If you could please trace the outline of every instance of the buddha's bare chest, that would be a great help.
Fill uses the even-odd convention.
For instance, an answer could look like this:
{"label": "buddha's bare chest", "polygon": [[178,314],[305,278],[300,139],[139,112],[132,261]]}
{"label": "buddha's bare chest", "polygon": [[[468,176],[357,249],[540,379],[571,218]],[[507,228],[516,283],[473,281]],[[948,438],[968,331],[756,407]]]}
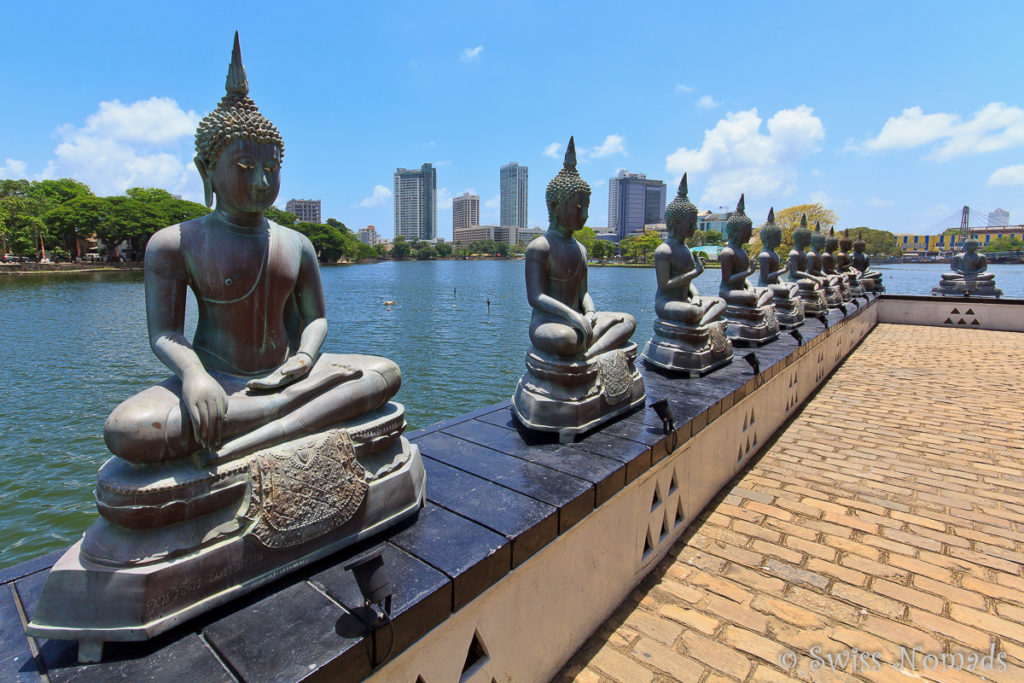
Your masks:
{"label": "buddha's bare chest", "polygon": [[293,290],[298,274],[298,260],[286,258],[281,246],[266,236],[259,238],[246,236],[235,240],[213,238],[191,250],[188,255],[188,268],[189,282],[199,300],[212,304],[240,304],[251,301],[254,307],[262,308],[266,315],[266,306],[275,300],[284,298]]}

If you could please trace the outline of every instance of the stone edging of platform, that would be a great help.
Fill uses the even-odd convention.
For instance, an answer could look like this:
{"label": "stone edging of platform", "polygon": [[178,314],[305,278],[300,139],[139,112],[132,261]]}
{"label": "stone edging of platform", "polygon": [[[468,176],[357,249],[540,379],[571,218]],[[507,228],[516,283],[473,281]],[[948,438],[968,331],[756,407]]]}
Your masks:
{"label": "stone edging of platform", "polygon": [[[103,663],[78,666],[74,642],[28,640],[22,628],[32,614],[47,571],[59,552],[0,571],[0,678],[35,680],[39,668],[54,681],[144,677],[178,671],[203,680],[302,680],[310,677],[360,681],[374,673],[374,659],[390,660],[378,674],[432,680],[538,679],[553,674],[628,593],[706,504],[759,449],[875,325],[880,301],[828,313],[828,327],[813,319],[802,326],[803,346],[789,335],[756,350],[762,371],[756,376],[741,357],[752,350],[737,349],[735,362],[701,379],[681,379],[644,367],[649,402],[667,397],[677,419],[674,433],[665,435],[655,411],[647,407],[567,444],[520,428],[506,400],[408,434],[422,451],[428,477],[427,504],[416,520],[393,533],[334,555],[147,642],[108,645]],[[361,598],[351,574],[342,568],[353,556],[382,549],[394,589],[392,626],[366,636],[359,618]],[[615,564],[593,574],[602,564],[597,548]]]}

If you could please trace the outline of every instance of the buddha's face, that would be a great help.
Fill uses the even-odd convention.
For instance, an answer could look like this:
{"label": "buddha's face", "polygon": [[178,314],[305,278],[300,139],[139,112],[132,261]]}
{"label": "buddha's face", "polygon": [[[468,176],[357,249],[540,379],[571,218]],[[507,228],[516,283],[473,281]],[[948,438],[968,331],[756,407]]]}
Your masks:
{"label": "buddha's face", "polygon": [[805,232],[794,232],[793,237],[794,247],[798,249],[803,250],[807,248],[810,242],[810,236]]}
{"label": "buddha's face", "polygon": [[972,255],[976,253],[979,246],[979,242],[975,240],[966,240],[964,246],[965,252]]}
{"label": "buddha's face", "polygon": [[750,241],[752,233],[752,227],[745,223],[741,226],[731,227],[727,226],[729,241],[735,244],[742,245],[747,243]]}
{"label": "buddha's face", "polygon": [[218,199],[218,208],[232,215],[262,213],[273,204],[277,197],[280,187],[281,149],[274,143],[259,143],[242,139],[230,143],[223,148],[212,171],[212,185]]}
{"label": "buddha's face", "polygon": [[683,217],[670,219],[666,226],[670,234],[676,238],[680,242],[693,236],[697,222],[697,218],[696,214],[690,213],[686,213]]}
{"label": "buddha's face", "polygon": [[781,233],[773,231],[761,231],[761,235],[764,243],[769,250],[774,250],[781,245]]}
{"label": "buddha's face", "polygon": [[556,216],[560,225],[567,229],[570,233],[584,227],[589,216],[588,212],[590,199],[590,195],[582,190],[576,192],[571,195],[558,207]]}

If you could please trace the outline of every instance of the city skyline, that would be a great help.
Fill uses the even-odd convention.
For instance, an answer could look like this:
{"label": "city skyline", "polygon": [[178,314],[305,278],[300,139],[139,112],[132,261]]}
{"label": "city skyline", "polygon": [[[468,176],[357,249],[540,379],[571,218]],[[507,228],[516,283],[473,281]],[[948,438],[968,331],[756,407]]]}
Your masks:
{"label": "city skyline", "polygon": [[500,216],[499,225],[505,227],[513,227],[524,228],[528,227],[528,187],[529,175],[527,166],[519,165],[516,161],[501,166],[499,173],[500,197]]}
{"label": "city skyline", "polygon": [[[702,211],[734,206],[742,192],[755,226],[764,221],[768,208],[820,201],[840,215],[840,228],[860,225],[925,235],[958,224],[960,207],[967,203],[980,221],[997,207],[1024,217],[1024,103],[1010,77],[1024,5],[934,6],[920,2],[835,5],[741,3],[659,8],[616,18],[616,53],[643,54],[643,70],[631,59],[609,59],[602,40],[612,3],[575,7],[525,2],[514,13],[457,2],[433,8],[406,2],[379,8],[312,3],[293,16],[270,3],[254,2],[246,13],[231,5],[151,6],[117,2],[97,7],[68,5],[55,15],[37,4],[6,7],[7,100],[17,104],[0,110],[0,178],[75,177],[105,196],[136,186],[156,186],[199,202],[203,191],[192,161],[195,124],[222,96],[233,31],[238,28],[252,97],[286,141],[279,208],[290,197],[320,197],[323,217],[335,217],[355,229],[374,223],[385,238],[393,236],[393,182],[394,168],[430,162],[437,171],[438,236],[450,238],[451,199],[465,192],[481,196],[481,223],[500,222],[499,168],[511,159],[530,169],[534,186],[528,200],[529,225],[547,227],[544,188],[558,170],[568,137],[575,134],[581,174],[593,188],[590,224],[607,226],[607,180],[624,167],[665,181],[670,199],[683,172],[688,172],[691,199]],[[723,35],[724,45],[681,48],[677,34],[687,26]],[[455,86],[478,102],[516,102],[510,107],[451,106]],[[963,34],[986,36],[983,49],[960,39]],[[558,36],[565,30],[587,38],[570,43]],[[39,27],[44,25],[47,49],[39,49]]]}
{"label": "city skyline", "polygon": [[398,168],[393,175],[394,238],[400,235],[408,241],[426,241],[433,242],[437,236],[437,173],[430,163],[425,163],[418,169]]}

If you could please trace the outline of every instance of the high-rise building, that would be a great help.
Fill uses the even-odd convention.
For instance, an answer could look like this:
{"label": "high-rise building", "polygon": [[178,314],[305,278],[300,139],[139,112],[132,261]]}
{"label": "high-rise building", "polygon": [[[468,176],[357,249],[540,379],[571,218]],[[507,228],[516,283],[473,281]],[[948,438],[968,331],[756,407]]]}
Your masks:
{"label": "high-rise building", "polygon": [[646,174],[633,174],[621,169],[616,177],[609,179],[608,227],[614,230],[618,241],[632,233],[642,233],[646,224],[663,223],[666,203],[666,186],[663,181],[646,178]]}
{"label": "high-rise building", "polygon": [[401,235],[408,241],[420,240],[434,242],[437,234],[437,180],[436,171],[430,163],[425,163],[418,169],[397,169],[394,175],[394,214],[395,236]]}
{"label": "high-rise building", "polygon": [[286,211],[297,216],[297,220],[301,222],[306,222],[321,223],[321,200],[305,199],[290,199],[286,204]]}
{"label": "high-rise building", "polygon": [[519,229],[513,226],[486,226],[474,225],[472,226],[455,228],[453,232],[453,244],[458,247],[469,247],[473,242],[484,240],[492,240],[496,242],[503,242],[511,246],[517,244]]}
{"label": "high-rise building", "polygon": [[500,167],[500,226],[527,228],[528,212],[528,167],[512,162]]}
{"label": "high-rise building", "polygon": [[462,228],[466,228],[479,225],[479,213],[480,199],[478,195],[473,195],[467,192],[453,199],[453,231]]}
{"label": "high-rise building", "polygon": [[995,227],[1002,227],[1009,226],[1009,212],[1000,208],[998,208],[988,214],[988,226]]}

